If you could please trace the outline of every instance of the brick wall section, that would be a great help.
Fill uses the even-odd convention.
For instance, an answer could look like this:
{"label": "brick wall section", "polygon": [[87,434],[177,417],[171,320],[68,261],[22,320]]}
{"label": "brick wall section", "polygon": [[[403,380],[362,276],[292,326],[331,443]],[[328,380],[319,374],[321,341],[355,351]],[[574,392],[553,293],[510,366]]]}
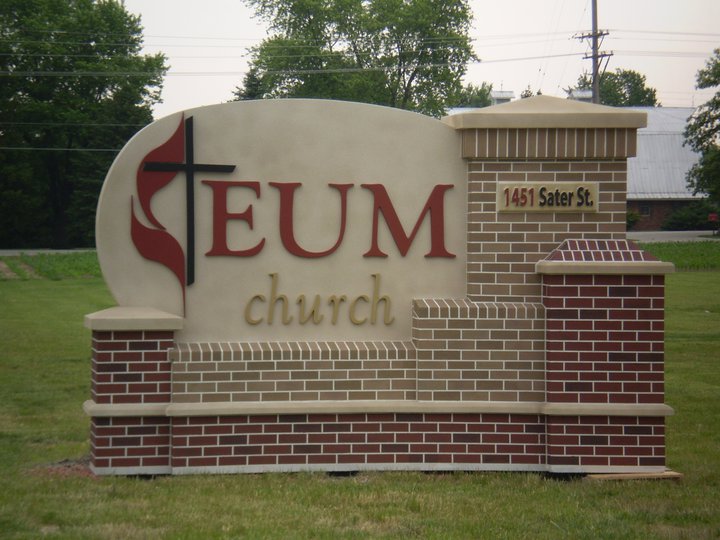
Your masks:
{"label": "brick wall section", "polygon": [[[92,399],[97,404],[161,404],[170,402],[170,363],[167,351],[174,346],[174,331],[92,331]],[[91,423],[92,466],[96,469],[112,469],[129,470],[141,474],[145,471],[152,474],[169,472],[170,438],[170,419],[166,417],[132,417],[93,417]]]}
{"label": "brick wall section", "polygon": [[[473,161],[469,163],[468,184],[468,214],[467,293],[471,300],[482,302],[540,302],[541,290],[539,277],[535,271],[535,263],[543,259],[564,240],[572,238],[599,239],[621,239],[625,238],[627,165],[625,159],[606,161]],[[542,213],[496,212],[497,183],[503,181],[521,182],[530,181],[558,182],[563,181],[583,182],[590,181],[599,183],[599,211],[590,213]]]}
{"label": "brick wall section", "polygon": [[469,159],[619,159],[630,157],[636,155],[636,129],[618,128],[604,128],[582,129],[572,128],[494,129],[468,129],[463,131],[463,157]]}
{"label": "brick wall section", "polygon": [[171,353],[173,403],[220,402],[390,400],[411,400],[416,398],[416,353],[411,342],[247,342],[243,343],[179,343]]}
{"label": "brick wall section", "polygon": [[122,469],[132,469],[139,473],[144,470],[152,470],[154,474],[162,472],[170,473],[170,417],[93,417],[91,423],[91,446],[92,466],[97,469],[117,468]]}
{"label": "brick wall section", "polygon": [[417,349],[418,399],[432,401],[544,401],[544,310],[542,304],[476,303],[467,300],[425,299],[415,301],[413,307],[413,341]]}
{"label": "brick wall section", "polygon": [[170,331],[92,331],[92,399],[98,404],[147,403],[165,403],[170,401],[170,364],[167,351],[174,346],[174,333]]}
{"label": "brick wall section", "polygon": [[[627,158],[636,154],[636,129],[574,129],[552,128],[548,129],[469,129],[463,131],[463,157],[469,160],[468,187],[467,295],[472,300],[482,302],[540,302],[541,291],[539,276],[535,273],[534,264],[543,258],[563,241],[569,238],[625,238]],[[592,213],[497,213],[496,197],[497,183],[502,181],[585,182],[599,182],[600,192],[599,211]]]}
{"label": "brick wall section", "polygon": [[551,471],[555,466],[566,470],[569,467],[580,467],[586,469],[594,467],[665,467],[665,436],[664,419],[650,417],[582,416],[549,416],[547,420],[547,437],[548,453],[547,462]]}
{"label": "brick wall section", "polygon": [[[664,404],[664,276],[635,274],[617,275],[561,274],[543,276],[543,302],[546,308],[547,326],[547,403]],[[655,417],[551,416],[547,419],[549,468],[628,467],[664,467],[664,417]],[[657,260],[629,241],[603,241],[571,240],[565,242],[549,255],[546,260],[574,264],[615,262],[621,270],[623,263],[653,262]]]}
{"label": "brick wall section", "polygon": [[188,467],[244,467],[263,466],[272,470],[324,465],[337,469],[354,470],[371,466],[422,464],[448,468],[494,467],[497,463],[541,471],[545,452],[544,419],[535,415],[484,414],[416,414],[384,413],[380,414],[312,414],[174,418],[172,467],[177,473]]}
{"label": "brick wall section", "polygon": [[[664,275],[543,275],[543,302],[546,308],[547,328],[547,402],[589,403],[664,403]],[[548,260],[599,262],[655,260],[631,242],[568,241],[549,256]]]}
{"label": "brick wall section", "polygon": [[664,393],[664,345],[663,276],[587,276],[544,276],[545,302],[547,317],[547,402],[604,403],[663,403]]}
{"label": "brick wall section", "polygon": [[[662,225],[667,218],[674,212],[692,204],[694,200],[629,200],[627,204],[629,210],[641,215],[639,219],[632,228],[633,231],[658,231],[662,229]],[[642,215],[642,208],[649,210],[649,215]]]}

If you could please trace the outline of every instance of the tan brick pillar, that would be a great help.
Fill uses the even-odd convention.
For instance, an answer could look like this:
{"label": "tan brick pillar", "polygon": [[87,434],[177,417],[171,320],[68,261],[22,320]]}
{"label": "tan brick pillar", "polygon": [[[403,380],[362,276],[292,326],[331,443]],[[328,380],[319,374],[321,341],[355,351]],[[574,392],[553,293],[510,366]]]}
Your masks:
{"label": "tan brick pillar", "polygon": [[[445,118],[446,122],[462,132],[462,154],[468,163],[467,292],[469,301],[505,307],[515,302],[537,307],[529,311],[545,319],[544,375],[544,401],[546,469],[556,472],[593,472],[656,470],[664,469],[664,417],[673,411],[664,404],[662,309],[662,276],[672,266],[647,259],[642,252],[626,243],[627,158],[636,154],[636,130],[647,125],[644,113],[540,96]],[[545,260],[556,249],[573,252],[575,267],[552,267],[563,261]],[[580,188],[593,190],[592,204],[580,204]],[[489,352],[489,360],[504,358],[506,343]],[[593,268],[582,267],[585,262],[594,263]]]}
{"label": "tan brick pillar", "polygon": [[[539,96],[497,106],[446,117],[444,121],[462,132],[462,154],[468,164],[467,255],[467,294],[471,300],[485,302],[540,302],[541,292],[539,277],[534,265],[566,239],[624,239],[626,231],[627,158],[636,154],[636,129],[646,125],[646,114],[543,96]],[[518,211],[498,212],[497,200],[500,182],[532,185],[537,182],[550,186],[559,182],[597,182],[600,198],[591,212]]]}

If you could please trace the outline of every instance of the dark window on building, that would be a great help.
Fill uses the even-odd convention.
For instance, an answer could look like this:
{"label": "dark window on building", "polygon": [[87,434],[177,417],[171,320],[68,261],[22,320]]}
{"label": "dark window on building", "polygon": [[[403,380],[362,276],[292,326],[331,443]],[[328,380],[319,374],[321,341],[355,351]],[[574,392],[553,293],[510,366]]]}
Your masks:
{"label": "dark window on building", "polygon": [[650,205],[644,204],[646,205],[640,205],[639,208],[639,212],[641,216],[645,217],[649,217],[651,214],[651,209]]}

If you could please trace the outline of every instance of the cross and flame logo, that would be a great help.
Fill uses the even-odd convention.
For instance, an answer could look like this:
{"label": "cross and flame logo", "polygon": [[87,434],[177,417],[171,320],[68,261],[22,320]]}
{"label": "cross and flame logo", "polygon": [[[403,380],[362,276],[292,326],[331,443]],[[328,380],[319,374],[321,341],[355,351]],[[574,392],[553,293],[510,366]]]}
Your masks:
{"label": "cross and flame logo", "polygon": [[[131,197],[131,238],[139,253],[146,259],[160,263],[172,271],[181,286],[183,298],[183,311],[185,310],[186,288],[195,282],[195,186],[194,177],[196,172],[229,173],[235,171],[235,165],[226,165],[194,163],[194,137],[192,116],[186,119],[183,114],[176,130],[167,141],[149,152],[141,162],[136,173],[137,198],[143,214],[151,226],[147,226],[138,219],[134,197]],[[178,173],[184,173],[186,181],[186,246],[185,250],[174,236],[167,231],[165,226],[160,223],[152,211],[151,202],[154,195],[174,180]]]}

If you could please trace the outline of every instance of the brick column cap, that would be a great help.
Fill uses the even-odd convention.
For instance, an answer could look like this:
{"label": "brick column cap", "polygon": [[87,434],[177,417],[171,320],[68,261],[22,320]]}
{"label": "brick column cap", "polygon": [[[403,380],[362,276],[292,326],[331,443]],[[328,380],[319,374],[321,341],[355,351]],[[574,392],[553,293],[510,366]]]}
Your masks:
{"label": "brick column cap", "polygon": [[621,275],[628,274],[655,275],[672,273],[674,269],[674,264],[660,261],[651,254],[643,250],[634,242],[626,240],[595,240],[571,239],[565,241],[548,255],[545,259],[536,263],[536,272],[540,274],[582,274],[605,275]]}
{"label": "brick column cap", "polygon": [[154,308],[146,307],[140,307],[118,306],[96,312],[86,315],[84,321],[85,327],[95,331],[127,331],[144,330],[148,331],[159,330],[178,330],[182,329],[184,321],[183,317],[165,312]]}
{"label": "brick column cap", "polygon": [[673,263],[657,261],[633,262],[576,262],[554,261],[538,261],[535,266],[536,273],[547,275],[663,275],[675,272]]}
{"label": "brick column cap", "polygon": [[585,103],[577,101],[541,95],[484,108],[472,109],[467,112],[450,115],[443,118],[443,122],[456,129],[539,128],[574,128],[581,129],[604,128],[624,128],[635,129],[647,126],[647,113],[620,108]]}
{"label": "brick column cap", "polygon": [[166,413],[169,403],[139,403],[117,404],[97,404],[92,400],[88,400],[83,403],[83,410],[87,416],[94,417],[150,417],[167,416]]}

